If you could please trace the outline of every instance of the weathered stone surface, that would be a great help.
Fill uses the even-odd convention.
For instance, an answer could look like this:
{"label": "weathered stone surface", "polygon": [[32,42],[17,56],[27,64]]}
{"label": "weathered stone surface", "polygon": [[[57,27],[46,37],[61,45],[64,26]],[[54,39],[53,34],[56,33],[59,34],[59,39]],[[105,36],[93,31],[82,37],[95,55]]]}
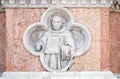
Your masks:
{"label": "weathered stone surface", "polygon": [[80,57],[76,57],[73,65],[71,69],[72,70],[100,70],[101,66],[101,60],[100,62],[101,56],[101,40],[104,38],[101,38],[101,15],[100,13],[102,9],[70,9],[73,14],[74,17],[76,22],[79,22],[86,25],[86,27],[87,25],[89,29],[92,36],[92,43],[91,47],[86,54]]}
{"label": "weathered stone surface", "polygon": [[120,30],[119,32],[120,28],[120,20],[119,16],[120,18],[120,13],[118,13],[114,12],[116,13],[112,12],[110,14],[110,20],[109,35],[109,45],[110,59],[110,67],[111,71],[116,72],[120,72],[120,61],[119,63],[120,59]]}
{"label": "weathered stone surface", "polygon": [[101,39],[102,37],[101,42],[101,60],[100,58],[101,62],[101,70],[109,70],[110,69],[109,64],[110,64],[109,61],[110,58],[109,53],[109,40],[108,42],[109,38],[109,9],[105,8],[107,9],[102,9],[101,12],[101,25],[100,23],[101,27]]}
{"label": "weathered stone surface", "polygon": [[6,30],[5,25],[5,19],[6,21],[5,16],[5,12],[0,12],[0,72],[3,72],[5,69],[5,61],[6,53],[5,55],[6,42],[5,33],[6,32],[5,28]]}
{"label": "weathered stone surface", "polygon": [[[88,52],[81,57],[76,57],[73,63],[73,66],[69,69],[74,71],[89,70],[111,70],[115,72],[119,72],[120,70],[119,64],[120,56],[118,52],[119,52],[119,29],[120,29],[119,25],[119,13],[110,13],[109,15],[109,9],[107,8],[69,8],[69,9],[72,13],[75,19],[75,22],[81,23],[86,25],[89,29],[92,36],[92,45]],[[31,24],[40,20],[42,14],[44,13],[45,9],[6,9],[6,35],[7,39],[6,54],[6,71],[41,71],[46,70],[38,63],[40,62],[39,57],[35,57],[28,53],[27,52],[23,46],[22,39],[23,34],[28,25]],[[0,49],[3,50],[3,41],[6,41],[2,38],[5,37],[3,35],[5,27],[0,27],[1,28],[2,28],[0,32],[2,32],[0,36],[2,39],[1,40]],[[3,19],[3,15],[5,16],[3,13],[1,16]],[[2,20],[4,19],[0,20],[0,21],[4,21]],[[5,69],[3,68],[2,68],[0,69]],[[12,17],[15,16],[17,17]]]}
{"label": "weathered stone surface", "polygon": [[[6,25],[7,35],[7,52],[6,71],[41,71],[45,70],[43,68],[39,62],[40,62],[38,58],[39,57],[35,57],[28,53],[27,52],[24,48],[23,46],[22,39],[23,34],[28,25],[34,23],[34,22],[38,22],[41,17],[41,16],[45,10],[46,9],[6,9],[6,17],[7,17],[6,21],[7,27]],[[77,9],[71,8],[73,9],[69,9],[72,13],[75,19],[75,22],[81,23],[86,25],[90,31],[90,32],[92,36],[92,45],[90,49],[89,49],[87,53],[80,57],[76,57],[73,63],[73,66],[69,69],[74,71],[89,70],[101,70],[101,65],[106,65],[108,62],[108,58],[109,60],[108,55],[103,62],[106,62],[103,64],[100,63],[102,62],[101,60],[103,55],[104,57],[109,54],[106,53],[102,54],[101,53],[104,48],[105,50],[107,45],[103,44],[101,44],[102,40],[104,39],[101,32],[102,26],[101,28],[102,19],[106,26],[109,24],[106,22],[107,18],[105,20],[101,18],[102,14],[101,15],[101,10],[104,14],[104,16],[108,17],[109,15],[105,12],[109,12],[109,10],[102,8],[100,9],[96,8],[98,9],[88,8],[90,9],[82,8]],[[108,65],[107,68],[104,69],[107,70],[109,69]],[[103,48],[101,47],[106,46]],[[105,31],[104,31],[105,33],[107,32]],[[17,17],[12,17],[15,16]],[[19,64],[20,63],[22,64]]]}
{"label": "weathered stone surface", "polygon": [[[6,55],[7,53],[6,62],[6,71],[12,71],[10,70],[17,71],[39,71],[44,70],[39,63],[39,61],[38,57],[35,57],[28,53],[26,51],[24,48],[22,40],[23,35],[24,31],[27,27],[29,24],[39,21],[39,20],[41,13],[45,10],[43,9],[7,9],[6,12],[6,34],[7,40]],[[15,16],[17,17],[12,17]]]}

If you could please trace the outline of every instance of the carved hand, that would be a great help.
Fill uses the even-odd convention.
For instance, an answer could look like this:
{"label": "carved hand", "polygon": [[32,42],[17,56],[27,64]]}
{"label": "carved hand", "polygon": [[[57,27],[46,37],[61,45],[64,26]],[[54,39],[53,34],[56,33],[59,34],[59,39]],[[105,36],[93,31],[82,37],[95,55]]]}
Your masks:
{"label": "carved hand", "polygon": [[62,48],[62,60],[70,59],[71,55],[70,49],[71,50],[69,45],[63,45]]}
{"label": "carved hand", "polygon": [[42,44],[40,43],[36,43],[35,50],[38,52],[40,52],[43,48]]}

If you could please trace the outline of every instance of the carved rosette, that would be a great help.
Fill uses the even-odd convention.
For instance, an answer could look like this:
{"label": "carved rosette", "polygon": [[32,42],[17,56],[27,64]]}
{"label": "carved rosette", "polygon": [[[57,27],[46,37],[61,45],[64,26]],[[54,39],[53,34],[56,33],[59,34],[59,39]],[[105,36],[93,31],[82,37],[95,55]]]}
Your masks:
{"label": "carved rosette", "polygon": [[[41,21],[42,22],[37,22],[30,25],[25,31],[23,37],[23,42],[24,46],[28,52],[36,56],[40,56],[40,59],[41,63],[45,69],[52,72],[61,71],[67,71],[70,67],[72,64],[73,58],[76,56],[80,56],[86,53],[89,48],[91,44],[91,36],[89,31],[85,25],[78,23],[74,23],[74,20],[71,13],[68,9],[60,7],[51,7],[46,10],[42,16]],[[59,29],[54,29],[57,27]]]}

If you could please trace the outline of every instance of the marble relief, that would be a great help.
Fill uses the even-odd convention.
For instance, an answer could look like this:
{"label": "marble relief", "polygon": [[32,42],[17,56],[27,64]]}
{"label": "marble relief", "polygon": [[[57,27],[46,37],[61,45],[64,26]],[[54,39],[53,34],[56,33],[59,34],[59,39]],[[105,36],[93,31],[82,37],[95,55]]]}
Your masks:
{"label": "marble relief", "polygon": [[59,7],[51,7],[53,8],[48,8],[43,15],[41,19],[41,22],[37,22],[32,24],[26,29],[24,34],[23,37],[23,43],[27,51],[28,51],[32,54],[38,56],[40,56],[40,59],[41,63],[45,69],[52,72],[61,71],[67,71],[70,67],[75,56],[79,56],[83,55],[87,51],[90,46],[91,42],[91,36],[87,27],[83,25],[78,23],[74,23],[74,20],[71,13],[68,9]]}

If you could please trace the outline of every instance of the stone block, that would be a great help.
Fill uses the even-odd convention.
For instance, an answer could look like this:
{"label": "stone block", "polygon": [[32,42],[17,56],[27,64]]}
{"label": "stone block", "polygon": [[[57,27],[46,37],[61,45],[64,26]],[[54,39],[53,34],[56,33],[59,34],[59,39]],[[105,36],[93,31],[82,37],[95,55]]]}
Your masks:
{"label": "stone block", "polygon": [[88,71],[90,72],[62,72],[64,73],[58,72],[52,72],[54,73],[48,72],[5,72],[3,73],[3,77],[0,79],[4,78],[5,79],[14,79],[12,78],[17,79],[118,79],[111,73],[113,72],[105,71],[101,72],[103,71],[90,71],[92,72]]}

